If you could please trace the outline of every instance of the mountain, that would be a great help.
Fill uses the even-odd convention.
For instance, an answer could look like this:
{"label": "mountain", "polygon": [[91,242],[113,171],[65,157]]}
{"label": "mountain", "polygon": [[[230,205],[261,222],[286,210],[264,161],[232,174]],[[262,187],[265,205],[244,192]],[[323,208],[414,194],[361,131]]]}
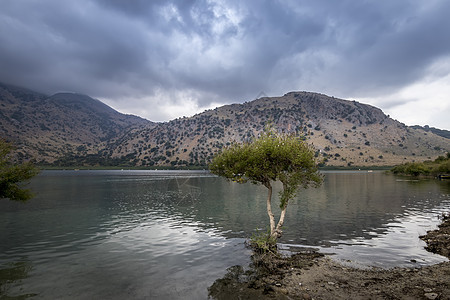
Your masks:
{"label": "mountain", "polygon": [[13,86],[0,84],[0,136],[9,140],[18,148],[17,155],[22,159],[28,159],[33,158],[42,163],[50,163],[63,156],[71,155],[82,156],[91,153],[98,153],[111,138],[116,138],[126,134],[129,130],[143,126],[151,127],[153,123],[139,117],[121,114],[100,101],[87,96],[73,93],[60,93],[50,96]]}
{"label": "mountain", "polygon": [[393,165],[408,161],[422,161],[436,158],[450,150],[450,139],[438,131],[420,127],[409,127],[387,116],[378,108],[354,101],[350,101],[310,92],[291,92],[279,97],[265,97],[241,104],[233,104],[206,111],[191,117],[178,118],[169,122],[155,123],[133,116],[121,114],[99,101],[83,95],[64,93],[48,96],[23,89],[0,84],[0,134],[16,143],[19,157],[23,159],[35,158],[39,163],[63,166],[98,165],[113,166],[144,166],[148,167],[173,166],[205,166],[217,151],[234,142],[249,141],[260,133],[268,122],[272,122],[279,131],[303,135],[305,140],[316,148],[318,157],[325,165],[342,166],[376,166]]}
{"label": "mountain", "polygon": [[317,149],[317,154],[327,165],[342,166],[356,166],[393,165],[407,161],[419,161],[431,159],[450,151],[450,140],[419,128],[409,127],[387,116],[378,108],[353,101],[339,99],[316,93],[306,92],[292,92],[280,97],[266,97],[242,104],[228,105],[204,112],[189,118],[181,118],[165,123],[160,123],[151,128],[142,128],[134,130],[118,143],[111,143],[107,146],[113,158],[127,156],[139,165],[171,165],[176,166],[205,165],[217,151],[233,142],[249,141],[263,130],[266,122],[272,122],[279,131],[304,135],[305,139]]}
{"label": "mountain", "polygon": [[446,130],[438,129],[439,128],[430,127],[427,125],[423,126],[415,125],[414,126],[410,126],[414,129],[419,129],[423,130],[427,132],[431,132],[439,136],[441,136],[450,139],[450,131]]}

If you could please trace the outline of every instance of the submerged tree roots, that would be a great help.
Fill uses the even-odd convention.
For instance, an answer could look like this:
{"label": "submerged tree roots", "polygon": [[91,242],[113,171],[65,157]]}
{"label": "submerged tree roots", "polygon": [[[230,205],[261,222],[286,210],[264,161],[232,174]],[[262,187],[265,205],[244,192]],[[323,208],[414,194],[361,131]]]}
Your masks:
{"label": "submerged tree roots", "polygon": [[209,289],[209,296],[214,299],[264,299],[276,297],[278,299],[292,299],[275,291],[282,285],[280,283],[295,270],[299,271],[314,264],[315,259],[324,256],[324,255],[310,249],[290,256],[284,256],[278,252],[276,243],[273,243],[265,238],[271,234],[259,234],[248,241],[247,246],[254,250],[251,259],[251,263],[247,269],[239,265],[228,268],[226,274],[223,278],[217,279]]}

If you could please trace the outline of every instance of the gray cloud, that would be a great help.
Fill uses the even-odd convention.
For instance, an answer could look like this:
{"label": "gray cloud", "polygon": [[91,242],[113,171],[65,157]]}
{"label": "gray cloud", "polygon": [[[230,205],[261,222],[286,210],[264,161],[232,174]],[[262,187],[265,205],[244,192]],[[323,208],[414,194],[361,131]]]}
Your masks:
{"label": "gray cloud", "polygon": [[[193,105],[199,110],[217,103],[226,103],[250,100],[263,90],[270,95],[280,95],[293,90],[311,90],[345,98],[375,99],[373,104],[389,107],[406,103],[408,99],[395,99],[395,105],[380,100],[426,78],[448,76],[448,69],[434,75],[431,66],[438,61],[450,59],[450,41],[448,37],[450,2],[444,0],[422,1],[291,1],[228,1],[210,0],[188,1],[53,0],[29,1],[2,0],[0,12],[0,81],[27,87],[49,93],[60,91],[75,91],[103,99],[118,109],[138,114],[153,120],[166,120],[175,116],[163,113],[165,102],[174,106]],[[440,121],[441,126],[449,128],[450,124]]]}

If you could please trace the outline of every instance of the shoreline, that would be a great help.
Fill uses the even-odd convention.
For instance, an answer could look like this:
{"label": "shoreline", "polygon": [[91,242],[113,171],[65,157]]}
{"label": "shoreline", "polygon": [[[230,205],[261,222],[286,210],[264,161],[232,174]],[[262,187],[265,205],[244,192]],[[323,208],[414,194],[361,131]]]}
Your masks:
{"label": "shoreline", "polygon": [[[264,256],[253,256],[250,270],[245,271],[242,267],[236,266],[229,268],[227,274],[222,278],[217,280],[209,289],[210,296],[214,299],[406,299],[450,299],[450,261],[445,262],[434,265],[411,268],[401,268],[385,269],[377,268],[361,269],[349,267],[332,260],[329,256],[310,251],[306,251],[287,258],[276,258]],[[420,238],[426,242],[428,251],[450,258],[450,215],[441,217],[444,219],[437,230],[430,231]]]}

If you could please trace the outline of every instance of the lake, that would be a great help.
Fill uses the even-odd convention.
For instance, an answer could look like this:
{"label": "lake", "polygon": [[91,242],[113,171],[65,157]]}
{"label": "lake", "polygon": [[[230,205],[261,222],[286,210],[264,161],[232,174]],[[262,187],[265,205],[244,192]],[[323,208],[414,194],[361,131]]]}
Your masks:
{"label": "lake", "polygon": [[[265,205],[267,190],[262,186],[232,183],[203,171],[44,171],[32,180],[29,186],[37,196],[26,203],[17,203],[6,200],[0,200],[0,296],[46,299],[207,299],[207,288],[224,275],[228,266],[249,264],[251,251],[245,248],[244,241],[258,230],[266,230],[269,224]],[[289,204],[281,244],[286,250],[290,246],[314,247],[325,253],[334,253],[332,259],[362,267],[373,266],[387,268],[399,266],[408,267],[438,263],[448,259],[424,250],[425,243],[417,237],[437,227],[441,213],[450,211],[450,181],[426,180],[416,181],[379,172],[356,171],[324,172],[325,180],[321,188],[300,190],[297,198]]]}

